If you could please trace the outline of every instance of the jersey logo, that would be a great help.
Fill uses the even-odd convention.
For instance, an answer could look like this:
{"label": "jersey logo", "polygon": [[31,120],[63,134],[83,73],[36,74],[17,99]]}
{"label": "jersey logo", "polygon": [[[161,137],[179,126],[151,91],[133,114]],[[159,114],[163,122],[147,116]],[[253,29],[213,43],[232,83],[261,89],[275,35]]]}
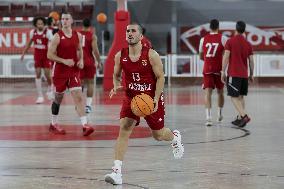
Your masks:
{"label": "jersey logo", "polygon": [[142,64],[143,66],[147,66],[147,60],[142,60]]}
{"label": "jersey logo", "polygon": [[121,61],[126,62],[127,60],[127,58],[123,58],[123,60]]}

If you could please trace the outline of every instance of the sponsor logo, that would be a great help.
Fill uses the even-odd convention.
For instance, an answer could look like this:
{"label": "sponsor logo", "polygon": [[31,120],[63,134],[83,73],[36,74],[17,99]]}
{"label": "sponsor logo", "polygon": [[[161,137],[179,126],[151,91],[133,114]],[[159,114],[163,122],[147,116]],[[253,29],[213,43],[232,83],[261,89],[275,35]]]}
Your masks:
{"label": "sponsor logo", "polygon": [[142,91],[140,92],[147,91],[151,91],[152,87],[152,85],[150,84],[145,84],[147,83],[142,84],[136,83],[129,83],[128,86],[129,89],[136,91]]}
{"label": "sponsor logo", "polygon": [[142,64],[143,66],[147,66],[147,60],[142,60]]}

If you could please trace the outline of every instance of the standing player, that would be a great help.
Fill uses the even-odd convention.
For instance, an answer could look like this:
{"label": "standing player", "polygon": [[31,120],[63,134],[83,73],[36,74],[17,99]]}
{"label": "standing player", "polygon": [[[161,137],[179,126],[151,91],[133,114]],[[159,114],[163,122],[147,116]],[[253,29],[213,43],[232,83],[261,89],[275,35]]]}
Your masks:
{"label": "standing player", "polygon": [[48,84],[47,97],[52,100],[53,93],[51,87],[50,65],[50,63],[47,58],[48,43],[52,38],[52,34],[50,30],[49,30],[45,27],[46,23],[46,19],[42,17],[37,17],[33,20],[33,24],[35,28],[35,29],[31,30],[30,35],[30,40],[26,46],[22,54],[21,59],[22,60],[23,60],[26,53],[33,43],[34,43],[34,57],[36,78],[35,80],[38,97],[36,101],[37,104],[40,104],[44,102],[44,99],[42,89],[41,73],[42,68],[44,70],[44,74],[47,80]]}
{"label": "standing player", "polygon": [[[85,112],[89,114],[92,110],[92,102],[94,90],[94,79],[96,72],[96,67],[100,67],[101,63],[100,56],[97,44],[97,36],[92,32],[90,27],[91,23],[89,19],[84,19],[83,22],[83,28],[80,32],[82,36],[83,58],[84,56],[84,67],[80,72],[80,76],[83,82],[82,81],[83,86],[85,83],[87,87],[87,94]],[[96,61],[95,62],[94,55],[96,59]]]}
{"label": "standing player", "polygon": [[159,141],[170,141],[173,148],[173,154],[176,159],[182,158],[184,152],[184,148],[181,142],[181,133],[177,130],[172,131],[168,128],[164,128],[164,116],[165,114],[164,109],[163,92],[165,77],[164,79],[163,66],[159,54],[155,51],[146,47],[141,45],[142,33],[142,28],[137,24],[131,24],[127,26],[126,35],[129,47],[122,50],[116,54],[113,78],[114,87],[110,93],[110,98],[121,88],[120,79],[122,71],[124,72],[126,90],[120,114],[120,130],[115,149],[115,159],[112,173],[105,175],[105,181],[114,184],[122,184],[122,176],[121,172],[122,162],[127,149],[129,137],[131,134],[134,127],[139,124],[140,118],[133,114],[130,106],[132,98],[138,94],[145,93],[151,96],[154,100],[155,106],[153,114],[145,117],[147,123],[151,129],[154,138]]}
{"label": "standing player", "polygon": [[[236,24],[236,35],[227,41],[225,48],[225,52],[223,57],[222,76],[222,80],[225,84],[226,76],[225,72],[228,64],[227,76],[228,74],[227,80],[227,84],[228,96],[231,96],[231,99],[238,113],[237,119],[231,123],[240,127],[244,127],[250,121],[250,117],[246,114],[245,107],[245,103],[244,96],[246,96],[248,92],[248,78],[253,83],[253,75],[254,67],[253,52],[251,44],[246,40],[244,35],[246,24],[242,21],[238,21]],[[248,74],[248,64],[247,60],[249,60],[249,77]]]}
{"label": "standing player", "polygon": [[216,18],[210,21],[210,25],[211,33],[200,39],[199,52],[200,59],[204,61],[203,74],[203,88],[205,91],[205,97],[206,119],[206,126],[212,126],[212,122],[211,107],[212,106],[211,99],[213,89],[217,88],[218,98],[218,115],[217,122],[221,122],[223,118],[222,114],[222,110],[224,103],[224,98],[223,91],[224,85],[221,80],[222,59],[224,48],[227,38],[224,36],[218,33],[219,29],[219,22]]}
{"label": "standing player", "polygon": [[58,115],[60,107],[64,94],[64,93],[67,88],[71,91],[71,95],[74,101],[77,113],[80,117],[80,120],[83,127],[83,136],[88,136],[95,130],[87,124],[87,119],[84,108],[83,95],[82,95],[79,69],[82,69],[84,65],[83,60],[83,54],[81,42],[82,42],[82,35],[73,30],[71,26],[73,22],[72,17],[70,13],[63,13],[61,18],[62,26],[62,30],[59,30],[54,36],[49,47],[48,52],[48,58],[53,61],[55,61],[53,73],[53,81],[55,88],[55,98],[52,104],[51,111],[52,109],[52,117],[50,126],[49,131],[55,134],[65,134],[65,130],[58,125],[57,120]]}

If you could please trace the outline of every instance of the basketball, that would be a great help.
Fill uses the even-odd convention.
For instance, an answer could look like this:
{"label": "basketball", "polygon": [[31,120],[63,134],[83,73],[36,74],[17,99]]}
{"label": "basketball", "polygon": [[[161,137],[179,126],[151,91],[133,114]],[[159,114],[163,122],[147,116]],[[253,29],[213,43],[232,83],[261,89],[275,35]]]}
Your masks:
{"label": "basketball", "polygon": [[131,109],[134,114],[139,117],[144,117],[149,115],[153,113],[154,107],[154,102],[152,98],[148,95],[143,93],[139,95],[134,96],[131,102]]}
{"label": "basketball", "polygon": [[99,13],[97,16],[97,22],[101,23],[105,23],[107,21],[107,17],[105,13]]}
{"label": "basketball", "polygon": [[56,21],[58,21],[60,18],[60,16],[58,12],[54,11],[53,11],[49,13],[49,17],[51,17]]}

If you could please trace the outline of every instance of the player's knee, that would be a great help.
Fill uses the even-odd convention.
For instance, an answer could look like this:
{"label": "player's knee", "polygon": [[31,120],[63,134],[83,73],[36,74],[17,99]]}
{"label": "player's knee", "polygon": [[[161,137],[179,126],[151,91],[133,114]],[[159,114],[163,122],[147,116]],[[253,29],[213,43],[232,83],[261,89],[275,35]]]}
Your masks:
{"label": "player's knee", "polygon": [[128,132],[132,131],[132,125],[126,124],[122,124],[121,126],[121,130],[124,132]]}
{"label": "player's knee", "polygon": [[54,115],[58,115],[60,106],[60,104],[58,104],[54,102],[53,101],[51,108],[53,116]]}

